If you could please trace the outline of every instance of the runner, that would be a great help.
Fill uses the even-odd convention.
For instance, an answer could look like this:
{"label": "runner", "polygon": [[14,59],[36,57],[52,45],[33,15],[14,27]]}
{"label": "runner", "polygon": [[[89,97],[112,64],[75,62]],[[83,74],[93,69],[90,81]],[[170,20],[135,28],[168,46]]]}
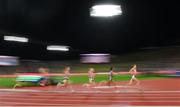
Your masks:
{"label": "runner", "polygon": [[57,86],[65,86],[66,87],[67,86],[69,82],[70,68],[71,67],[65,67],[64,72],[63,76],[64,74],[63,79],[63,80],[58,83]]}
{"label": "runner", "polygon": [[137,75],[137,67],[138,66],[134,65],[133,66],[130,70],[129,72],[132,76],[130,81],[129,81],[128,85],[131,85],[133,82],[134,80],[136,83],[136,85],[139,85],[140,82],[139,81],[135,76]]}
{"label": "runner", "polygon": [[108,86],[111,86],[113,82],[113,73],[114,75],[113,67],[110,67],[110,70],[108,76]]}
{"label": "runner", "polygon": [[70,87],[68,88],[72,91],[74,91],[72,88],[71,84],[69,80],[70,72],[70,67],[65,67],[64,74],[63,81],[61,81],[57,84],[57,88],[59,86],[66,87]]}
{"label": "runner", "polygon": [[22,87],[24,82],[29,82],[37,84],[41,86],[45,86],[48,85],[48,71],[50,71],[46,68],[39,68],[38,71],[38,73],[22,73],[17,75],[16,79],[16,83],[13,88],[14,89],[17,87]]}
{"label": "runner", "polygon": [[94,68],[90,68],[88,72],[89,82],[89,84],[95,84],[95,79],[94,81],[95,78],[95,74],[96,76]]}
{"label": "runner", "polygon": [[64,71],[64,80],[69,80],[70,71],[70,67],[66,67]]}
{"label": "runner", "polygon": [[40,81],[39,82],[40,87],[41,86],[45,86],[45,85],[49,84],[48,81],[49,78],[48,77],[49,69],[47,68],[39,68],[38,71],[40,73],[42,77]]}

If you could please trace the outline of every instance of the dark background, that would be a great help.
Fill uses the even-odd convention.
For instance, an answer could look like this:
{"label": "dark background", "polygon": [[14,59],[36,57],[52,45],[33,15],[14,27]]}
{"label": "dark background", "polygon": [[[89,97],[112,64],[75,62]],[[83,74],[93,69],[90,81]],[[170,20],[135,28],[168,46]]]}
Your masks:
{"label": "dark background", "polygon": [[[129,53],[137,51],[141,48],[148,47],[155,47],[164,46],[179,45],[180,41],[180,26],[179,28],[180,20],[180,6],[178,1],[172,0],[0,0],[0,55],[12,55],[19,56],[24,59],[46,59],[50,60],[70,59],[78,57],[79,53],[100,52],[104,53],[121,54]],[[110,18],[98,18],[90,17],[89,13],[89,9],[95,4],[99,4],[102,3],[108,3],[117,4],[121,5],[123,13],[122,15]],[[3,35],[16,35],[25,36],[30,39],[30,43],[23,43],[9,42],[3,41]],[[46,45],[50,44],[65,45],[71,46],[70,52],[50,52],[46,50]]]}

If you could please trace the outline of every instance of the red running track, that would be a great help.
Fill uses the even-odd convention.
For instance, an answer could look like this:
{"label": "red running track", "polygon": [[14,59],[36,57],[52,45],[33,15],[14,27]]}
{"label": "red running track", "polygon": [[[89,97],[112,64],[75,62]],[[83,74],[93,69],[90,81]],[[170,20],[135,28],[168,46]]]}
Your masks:
{"label": "red running track", "polygon": [[159,92],[161,93],[155,92],[150,93],[146,92],[135,92],[125,93],[121,92],[117,93],[70,93],[46,92],[1,92],[0,99],[0,106],[66,106],[64,105],[72,106],[79,105],[83,106],[90,105],[136,105],[145,105],[168,106],[175,106],[180,105],[180,92]]}
{"label": "red running track", "polygon": [[[160,79],[162,80],[155,80],[141,81],[141,86],[137,88],[139,89],[133,87],[123,88],[122,87],[110,90],[101,89],[101,90],[97,89],[87,90],[87,89],[75,91],[74,92],[59,90],[44,90],[36,89],[38,90],[22,89],[11,90],[1,89],[0,92],[0,106],[90,106],[98,105],[103,106],[155,106],[179,106],[180,104],[180,85],[174,84],[171,83],[178,82],[180,79]],[[152,84],[150,83],[152,82],[156,82],[156,83]],[[166,84],[162,83],[166,82]],[[168,85],[170,83],[172,84]],[[159,82],[158,84],[157,81]]]}

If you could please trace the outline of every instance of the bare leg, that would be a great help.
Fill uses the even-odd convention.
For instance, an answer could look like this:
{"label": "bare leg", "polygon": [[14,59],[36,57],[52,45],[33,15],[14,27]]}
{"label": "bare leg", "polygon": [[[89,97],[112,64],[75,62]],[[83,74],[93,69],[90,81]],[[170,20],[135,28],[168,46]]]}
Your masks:
{"label": "bare leg", "polygon": [[133,81],[133,79],[132,77],[128,84],[129,85],[131,85]]}
{"label": "bare leg", "polygon": [[63,85],[60,81],[56,86],[57,87],[62,86]]}
{"label": "bare leg", "polygon": [[140,83],[140,81],[136,78],[132,79],[135,81],[136,81],[136,85],[139,85]]}
{"label": "bare leg", "polygon": [[110,81],[108,81],[107,84],[109,87],[111,85]]}
{"label": "bare leg", "polygon": [[18,83],[14,85],[13,88],[14,90],[17,86],[18,87],[22,86]]}
{"label": "bare leg", "polygon": [[16,83],[13,87],[14,90],[16,87],[21,87],[22,86],[22,82],[16,82]]}
{"label": "bare leg", "polygon": [[72,87],[72,85],[70,81],[71,80],[67,80],[65,81],[64,82],[64,87],[68,88],[71,92],[75,92],[74,91]]}
{"label": "bare leg", "polygon": [[71,84],[68,84],[69,89],[71,92],[75,92],[74,91]]}

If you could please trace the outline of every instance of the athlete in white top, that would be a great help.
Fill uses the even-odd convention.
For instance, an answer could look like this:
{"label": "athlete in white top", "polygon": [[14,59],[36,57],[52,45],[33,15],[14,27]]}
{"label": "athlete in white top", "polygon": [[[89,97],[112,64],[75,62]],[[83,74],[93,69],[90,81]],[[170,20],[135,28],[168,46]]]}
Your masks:
{"label": "athlete in white top", "polygon": [[94,68],[90,68],[88,72],[89,82],[91,84],[95,82],[95,79],[94,81],[95,78],[95,74],[96,76]]}

